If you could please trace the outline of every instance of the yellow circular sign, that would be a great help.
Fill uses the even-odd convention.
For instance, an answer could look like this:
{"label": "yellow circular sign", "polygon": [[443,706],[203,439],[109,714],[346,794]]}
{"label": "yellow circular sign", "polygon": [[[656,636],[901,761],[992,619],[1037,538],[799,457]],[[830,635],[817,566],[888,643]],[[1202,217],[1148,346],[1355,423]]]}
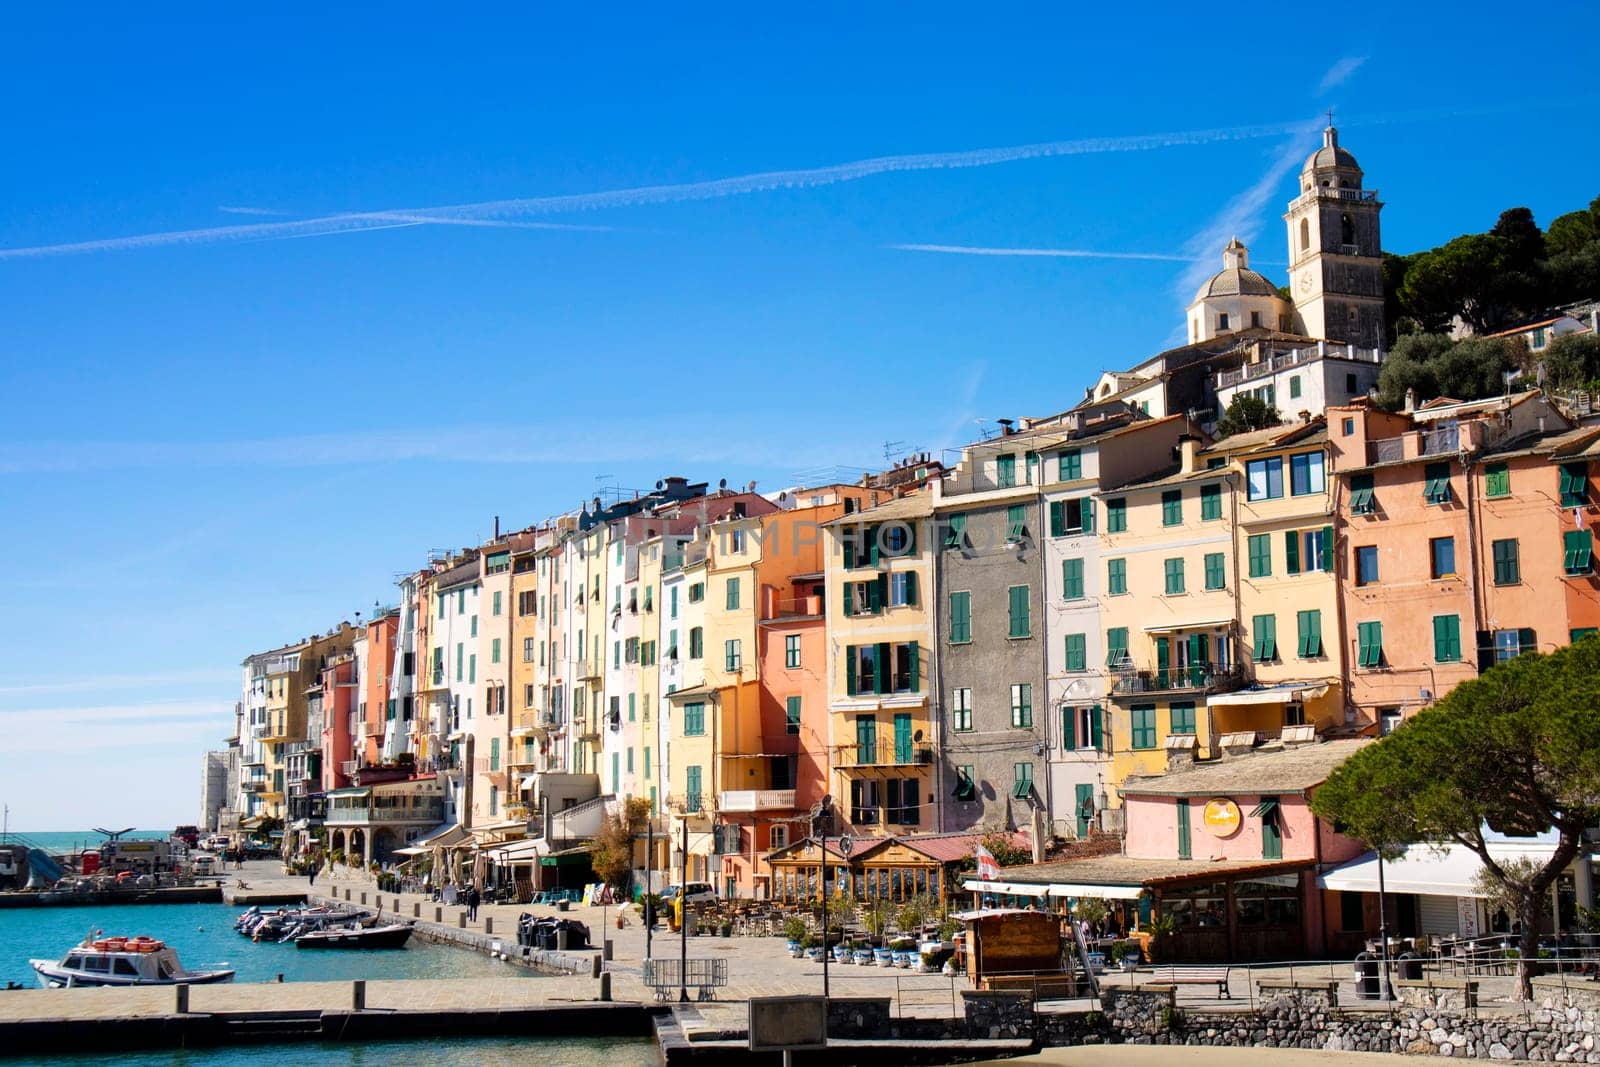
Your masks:
{"label": "yellow circular sign", "polygon": [[1218,837],[1225,838],[1231,836],[1239,830],[1241,823],[1241,815],[1238,806],[1231,800],[1224,798],[1216,798],[1208,801],[1203,810],[1203,822],[1209,832]]}

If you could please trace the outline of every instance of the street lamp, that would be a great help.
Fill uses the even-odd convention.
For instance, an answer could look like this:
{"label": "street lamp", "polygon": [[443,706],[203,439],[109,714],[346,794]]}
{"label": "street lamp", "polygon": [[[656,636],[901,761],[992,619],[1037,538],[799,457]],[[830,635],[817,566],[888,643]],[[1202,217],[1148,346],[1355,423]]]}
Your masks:
{"label": "street lamp", "polygon": [[821,860],[819,870],[819,887],[821,900],[822,954],[823,970],[823,994],[825,1001],[829,995],[829,966],[830,950],[827,906],[828,900],[828,855],[826,839],[832,828],[832,795],[824,794],[813,813],[811,823],[812,836],[818,840],[821,848]]}

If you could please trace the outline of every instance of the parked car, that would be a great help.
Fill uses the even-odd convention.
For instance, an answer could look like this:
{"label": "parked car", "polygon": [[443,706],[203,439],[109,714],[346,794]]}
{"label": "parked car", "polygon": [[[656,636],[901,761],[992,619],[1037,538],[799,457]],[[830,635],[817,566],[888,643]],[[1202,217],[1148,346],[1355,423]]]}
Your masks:
{"label": "parked car", "polygon": [[681,893],[686,904],[691,905],[715,903],[718,898],[713,886],[706,882],[691,882],[683,884],[670,884],[662,895],[663,907],[669,906],[676,901]]}

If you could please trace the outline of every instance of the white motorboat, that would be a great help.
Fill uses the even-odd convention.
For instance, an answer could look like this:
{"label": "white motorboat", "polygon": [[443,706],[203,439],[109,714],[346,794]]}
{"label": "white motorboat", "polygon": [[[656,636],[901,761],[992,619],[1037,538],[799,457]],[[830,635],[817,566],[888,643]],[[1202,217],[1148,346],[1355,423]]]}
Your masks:
{"label": "white motorboat", "polygon": [[127,986],[219,983],[231,981],[236,973],[231,969],[187,971],[180,964],[175,951],[163,942],[149,937],[121,938],[100,938],[92,936],[69,950],[61,961],[33,959],[29,961],[43,987],[50,988],[89,986]]}

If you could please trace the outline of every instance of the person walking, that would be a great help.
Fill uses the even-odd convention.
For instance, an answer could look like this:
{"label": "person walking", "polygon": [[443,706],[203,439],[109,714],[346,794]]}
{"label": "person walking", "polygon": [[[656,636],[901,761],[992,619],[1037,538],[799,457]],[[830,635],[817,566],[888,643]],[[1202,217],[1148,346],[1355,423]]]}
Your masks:
{"label": "person walking", "polygon": [[314,886],[319,864],[314,858],[308,869],[308,885]]}
{"label": "person walking", "polygon": [[480,893],[475,885],[468,888],[466,896],[468,918],[469,922],[475,922],[477,918],[477,913],[480,900]]}

